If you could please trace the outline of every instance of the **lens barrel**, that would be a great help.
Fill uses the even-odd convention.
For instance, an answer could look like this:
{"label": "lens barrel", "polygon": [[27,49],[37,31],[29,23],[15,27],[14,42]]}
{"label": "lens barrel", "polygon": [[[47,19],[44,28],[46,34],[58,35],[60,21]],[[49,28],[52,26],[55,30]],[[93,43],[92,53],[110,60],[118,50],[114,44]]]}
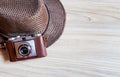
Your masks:
{"label": "lens barrel", "polygon": [[28,56],[30,54],[31,50],[31,46],[26,44],[22,44],[24,45],[20,45],[20,46],[18,50],[19,50],[19,54],[23,56]]}

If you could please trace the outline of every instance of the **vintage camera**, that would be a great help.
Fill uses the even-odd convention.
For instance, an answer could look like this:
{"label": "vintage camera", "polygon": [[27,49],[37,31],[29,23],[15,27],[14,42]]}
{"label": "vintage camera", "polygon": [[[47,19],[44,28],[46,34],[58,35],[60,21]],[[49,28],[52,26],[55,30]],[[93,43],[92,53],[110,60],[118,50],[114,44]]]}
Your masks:
{"label": "vintage camera", "polygon": [[24,60],[28,59],[39,58],[47,56],[46,49],[46,44],[45,46],[46,42],[46,38],[44,37],[40,34],[35,34],[37,35],[24,36],[20,36],[9,38],[8,42],[7,40],[6,42],[6,46],[9,54],[10,60],[10,61],[14,62],[15,61]]}

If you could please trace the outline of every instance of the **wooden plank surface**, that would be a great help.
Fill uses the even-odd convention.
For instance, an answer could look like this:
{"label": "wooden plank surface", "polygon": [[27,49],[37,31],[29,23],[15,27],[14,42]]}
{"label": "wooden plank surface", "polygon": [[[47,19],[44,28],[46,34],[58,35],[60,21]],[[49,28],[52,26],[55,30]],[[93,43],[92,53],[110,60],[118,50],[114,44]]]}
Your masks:
{"label": "wooden plank surface", "polygon": [[19,62],[14,63],[4,62],[2,54],[6,54],[1,52],[0,53],[0,77],[51,77],[120,77],[120,0],[61,0],[66,10],[67,14],[67,16],[66,27],[62,36],[56,43],[47,49],[48,53],[48,57],[40,59],[37,59]]}

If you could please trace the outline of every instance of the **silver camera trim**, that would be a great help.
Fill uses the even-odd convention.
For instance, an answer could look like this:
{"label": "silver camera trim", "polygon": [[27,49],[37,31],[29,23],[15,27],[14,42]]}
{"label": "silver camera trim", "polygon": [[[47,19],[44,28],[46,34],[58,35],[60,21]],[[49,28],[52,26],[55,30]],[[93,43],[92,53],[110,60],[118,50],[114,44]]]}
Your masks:
{"label": "silver camera trim", "polygon": [[[36,35],[37,36],[41,36],[41,34],[37,34],[39,35],[35,34],[35,36],[21,36],[13,37],[8,40],[10,40],[14,41],[15,49],[17,59],[18,58],[25,58],[37,56],[36,48],[34,39]],[[31,52],[26,56],[25,56],[20,53],[19,52],[19,48],[22,44],[23,46],[25,44],[31,47],[30,51],[31,49]],[[24,37],[25,39],[26,40],[23,39]]]}

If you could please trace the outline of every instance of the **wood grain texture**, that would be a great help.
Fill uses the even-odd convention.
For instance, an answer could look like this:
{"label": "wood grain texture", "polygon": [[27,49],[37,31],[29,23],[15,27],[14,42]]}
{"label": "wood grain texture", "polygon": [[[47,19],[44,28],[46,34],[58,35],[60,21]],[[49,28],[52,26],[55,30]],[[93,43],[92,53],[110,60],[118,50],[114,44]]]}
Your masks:
{"label": "wood grain texture", "polygon": [[53,45],[47,49],[48,53],[48,57],[40,59],[37,59],[19,62],[12,63],[5,61],[4,62],[2,55],[6,53],[5,52],[1,52],[0,57],[0,77],[51,77],[120,77],[120,0],[68,0],[61,0],[66,10],[67,14],[66,28],[61,38]]}

